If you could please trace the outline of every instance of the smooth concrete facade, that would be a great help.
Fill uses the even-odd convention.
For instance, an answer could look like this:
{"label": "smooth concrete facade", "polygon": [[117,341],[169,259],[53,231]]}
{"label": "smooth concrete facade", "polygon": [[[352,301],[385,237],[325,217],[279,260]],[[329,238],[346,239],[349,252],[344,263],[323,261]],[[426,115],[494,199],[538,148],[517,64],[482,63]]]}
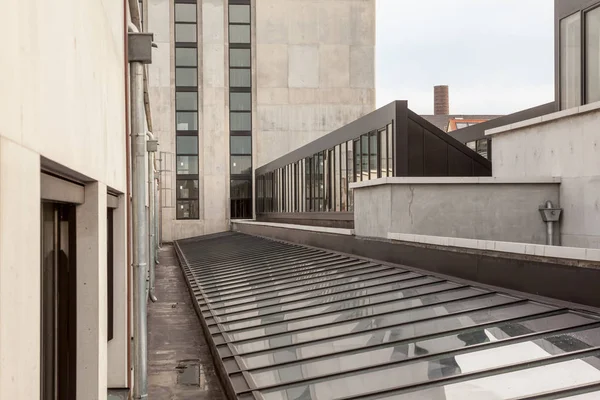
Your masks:
{"label": "smooth concrete facade", "polygon": [[254,122],[255,150],[255,166],[259,167],[365,115],[375,109],[375,29],[376,9],[374,0],[329,0],[325,1],[305,0],[257,0],[256,4],[255,47],[256,102]]}
{"label": "smooth concrete facade", "polygon": [[493,175],[501,178],[510,177],[516,178],[542,176],[555,176],[561,178],[560,193],[560,204],[563,209],[561,228],[561,245],[573,247],[600,248],[600,130],[600,102],[566,110],[488,131],[488,136],[492,136],[493,153]]}
{"label": "smooth concrete facade", "polygon": [[95,399],[106,398],[106,387],[125,387],[127,383],[127,354],[126,297],[128,263],[125,256],[127,216],[122,194],[115,230],[116,248],[120,249],[115,255],[115,279],[119,280],[115,309],[124,310],[117,315],[119,323],[115,325],[115,342],[106,344],[106,206],[107,188],[116,193],[126,193],[126,127],[124,21],[124,5],[122,1],[32,0],[4,0],[0,6],[0,35],[5,38],[0,63],[0,399],[34,399],[40,397],[40,320],[41,262],[40,237],[41,169],[79,180],[85,187],[85,202],[77,207],[77,221],[78,297],[79,312],[78,329],[78,398]]}
{"label": "smooth concrete facade", "polygon": [[[259,167],[360,117],[375,109],[375,0],[299,0],[254,0],[252,4],[252,112],[253,168]],[[176,220],[175,67],[174,4],[168,0],[147,0],[144,12],[147,31],[152,32],[158,47],[154,52],[153,65],[149,72],[149,89],[152,100],[153,132],[160,140],[161,179],[162,241],[169,241],[228,230],[230,219],[229,101],[228,0],[197,0],[198,42],[198,67],[199,220]]]}
{"label": "smooth concrete facade", "polygon": [[382,178],[375,180],[352,184],[354,191],[355,234],[360,237],[387,238],[389,233],[395,233],[538,244],[546,244],[546,224],[542,221],[538,208],[549,200],[558,205],[560,180],[551,178],[521,179],[469,178]]}

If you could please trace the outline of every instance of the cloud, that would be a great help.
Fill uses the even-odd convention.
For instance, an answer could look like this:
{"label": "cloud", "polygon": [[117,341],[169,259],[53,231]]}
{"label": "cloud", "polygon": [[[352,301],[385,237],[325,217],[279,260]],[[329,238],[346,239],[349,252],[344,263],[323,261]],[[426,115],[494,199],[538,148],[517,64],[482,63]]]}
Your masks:
{"label": "cloud", "polygon": [[433,106],[433,86],[437,84],[450,85],[451,113],[505,114],[554,100],[553,1],[546,0],[377,0],[377,104],[382,106],[395,99],[407,99],[412,110],[421,113],[431,113]]}

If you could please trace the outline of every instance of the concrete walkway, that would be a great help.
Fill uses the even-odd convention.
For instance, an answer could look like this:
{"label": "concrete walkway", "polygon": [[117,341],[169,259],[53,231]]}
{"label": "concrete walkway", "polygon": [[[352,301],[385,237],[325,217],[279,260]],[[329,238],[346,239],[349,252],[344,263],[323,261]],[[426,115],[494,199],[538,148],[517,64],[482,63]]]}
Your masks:
{"label": "concrete walkway", "polygon": [[159,256],[160,263],[156,270],[156,294],[159,301],[155,303],[149,302],[148,315],[149,400],[183,400],[187,399],[202,400],[226,400],[220,383],[215,371],[212,358],[197,316],[191,302],[191,298],[172,246],[165,244]]}

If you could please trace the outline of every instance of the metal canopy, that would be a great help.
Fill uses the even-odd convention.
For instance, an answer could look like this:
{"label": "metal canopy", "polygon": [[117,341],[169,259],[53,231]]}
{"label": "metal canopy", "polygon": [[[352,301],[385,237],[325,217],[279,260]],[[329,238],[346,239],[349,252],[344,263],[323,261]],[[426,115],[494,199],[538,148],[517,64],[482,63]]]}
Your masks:
{"label": "metal canopy", "polygon": [[490,399],[600,399],[600,315],[540,303],[524,298],[446,280],[439,277],[334,252],[235,233],[224,233],[176,242],[177,253],[215,357],[215,361],[230,399],[296,400],[364,399],[435,400]]}

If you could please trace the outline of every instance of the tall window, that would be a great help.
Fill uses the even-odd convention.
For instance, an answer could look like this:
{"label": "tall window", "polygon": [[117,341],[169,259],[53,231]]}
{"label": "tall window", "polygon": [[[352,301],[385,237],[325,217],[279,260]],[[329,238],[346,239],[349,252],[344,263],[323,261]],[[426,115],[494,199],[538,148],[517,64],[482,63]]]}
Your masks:
{"label": "tall window", "polygon": [[176,0],[175,7],[175,70],[176,92],[175,98],[176,118],[176,138],[177,210],[176,215],[177,219],[199,219],[199,174],[198,141],[198,77],[197,32],[197,8],[195,0]]}
{"label": "tall window", "polygon": [[600,101],[600,6],[586,13],[585,17],[586,23],[586,35],[585,39],[586,45],[586,102],[588,103]]}
{"label": "tall window", "polygon": [[560,23],[560,68],[561,108],[564,109],[575,107],[581,105],[581,18],[579,12],[563,19]]}
{"label": "tall window", "polygon": [[229,4],[229,44],[230,130],[230,179],[231,219],[241,219],[252,218],[252,120],[251,116],[252,108],[251,39],[251,19],[250,0],[231,0]]}

